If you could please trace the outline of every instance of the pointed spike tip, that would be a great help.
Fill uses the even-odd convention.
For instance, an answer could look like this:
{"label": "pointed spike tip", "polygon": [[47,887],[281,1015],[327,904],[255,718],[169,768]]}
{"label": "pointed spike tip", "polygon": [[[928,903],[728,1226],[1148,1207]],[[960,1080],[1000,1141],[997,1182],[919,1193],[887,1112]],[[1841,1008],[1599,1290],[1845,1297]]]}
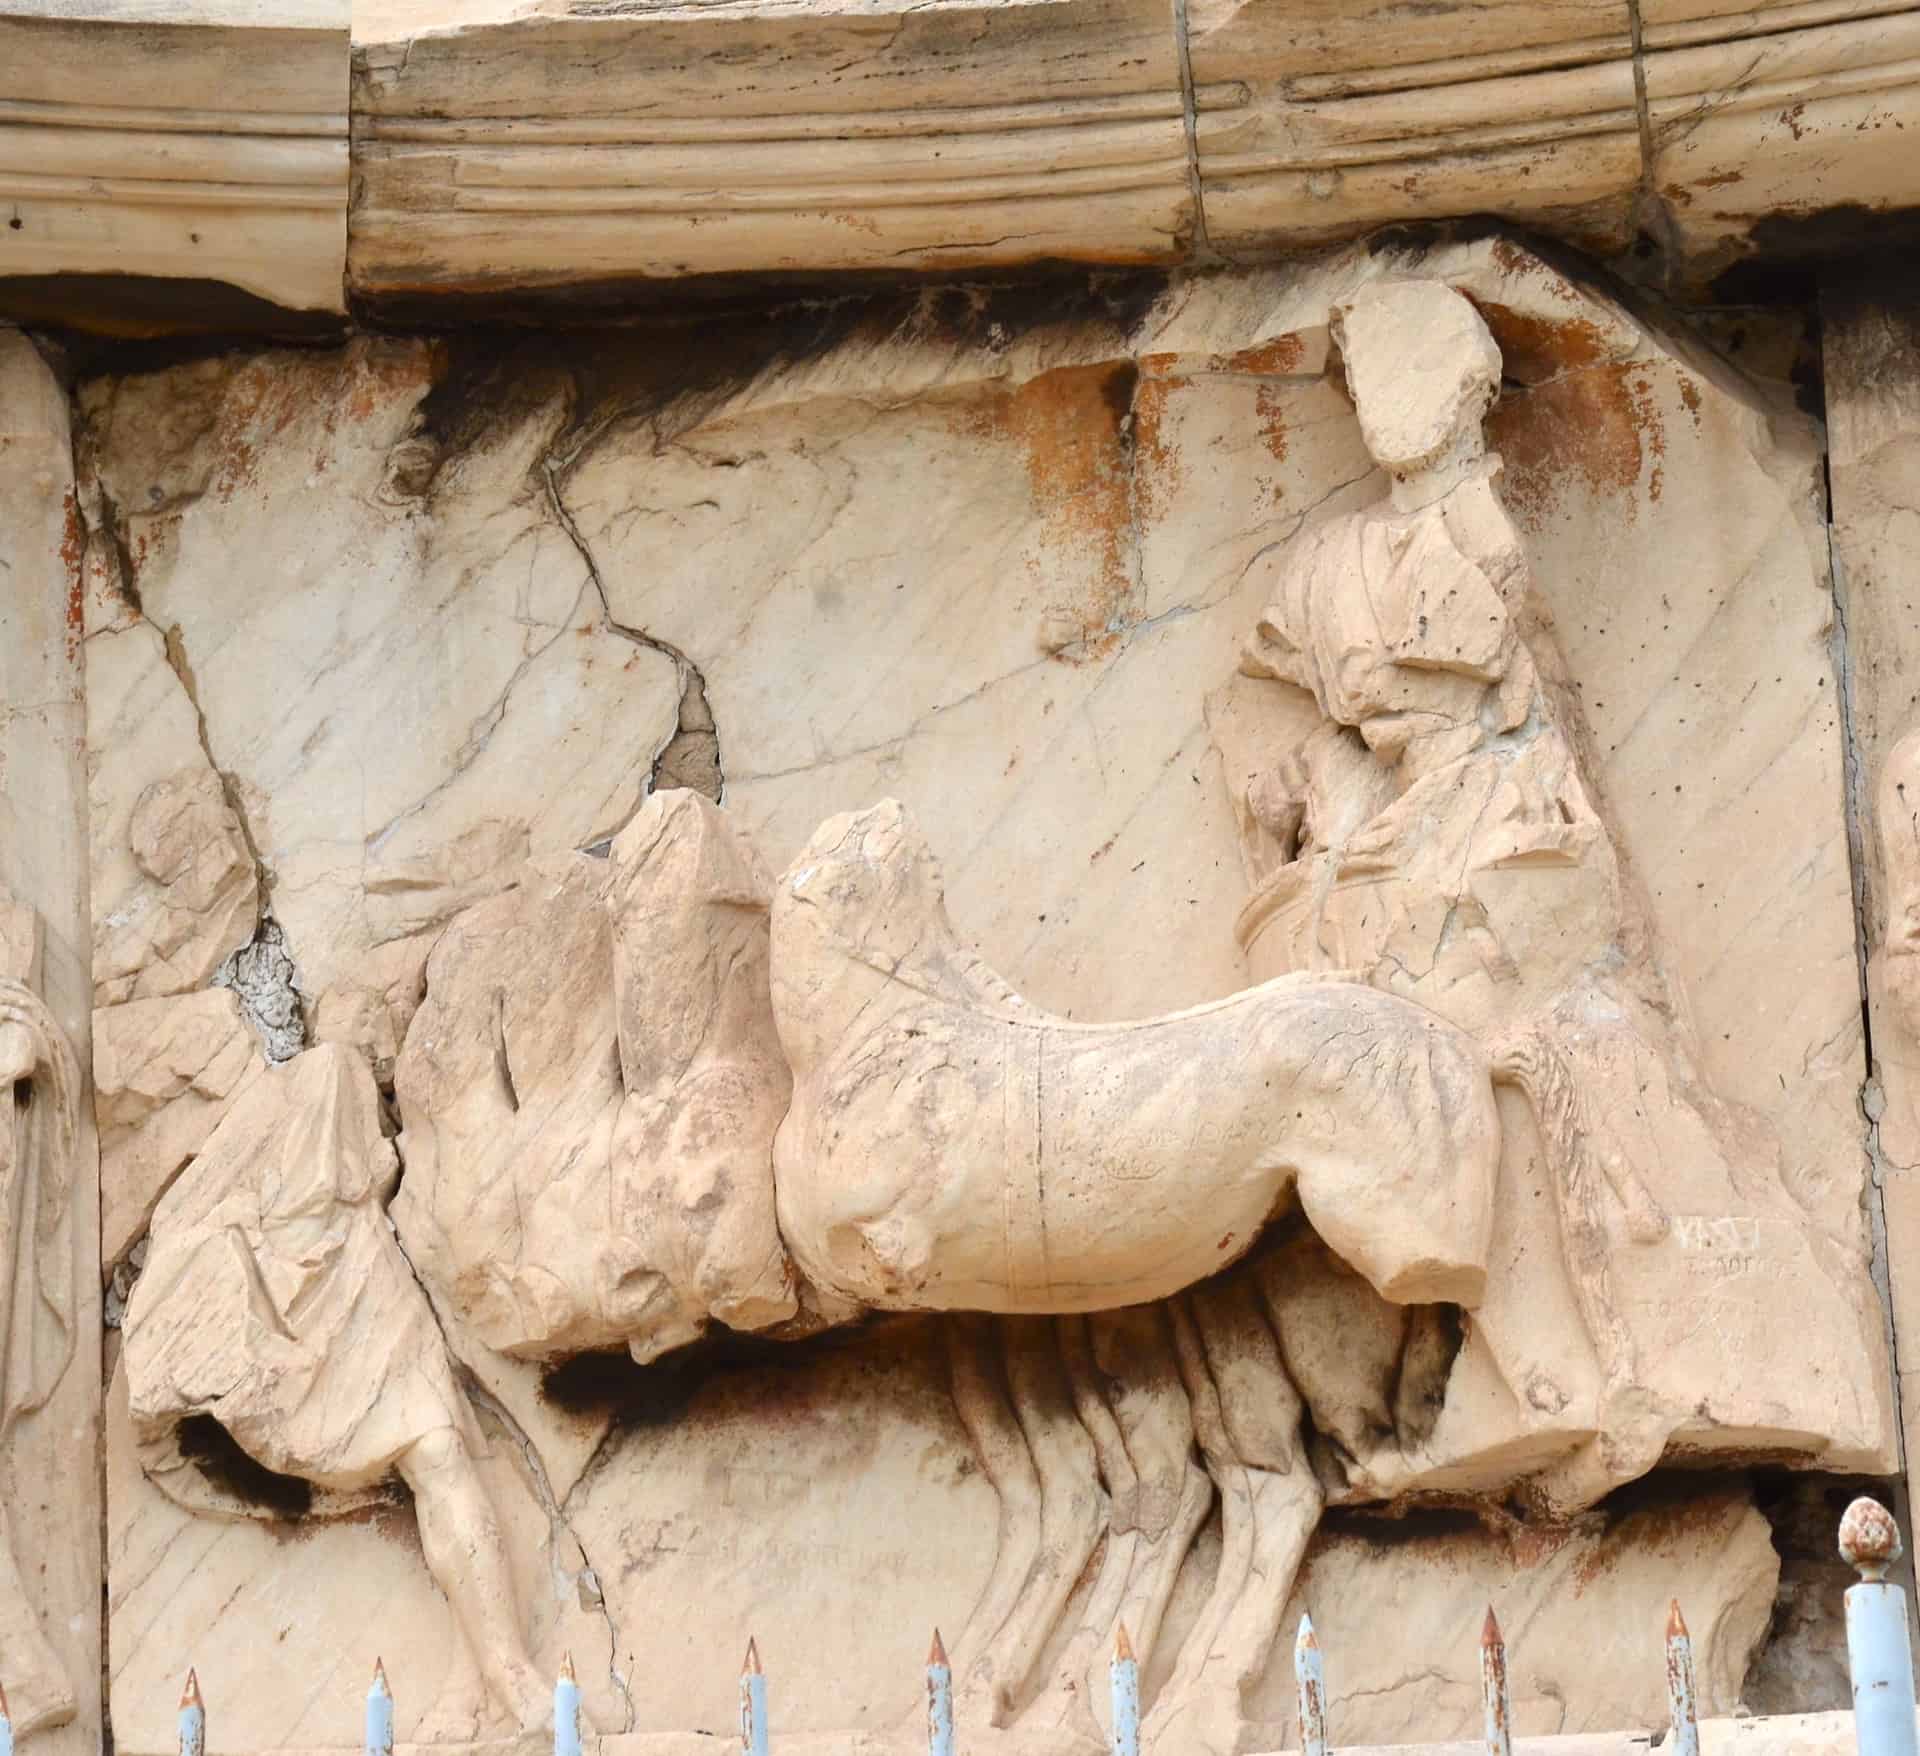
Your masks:
{"label": "pointed spike tip", "polygon": [[389,1692],[389,1684],[382,1657],[377,1656],[372,1679],[372,1687],[381,1692]]}
{"label": "pointed spike tip", "polygon": [[559,1674],[559,1680],[568,1683],[573,1683],[577,1681],[577,1677],[572,1653],[569,1649],[563,1655],[563,1659]]}
{"label": "pointed spike tip", "polygon": [[757,1649],[757,1641],[750,1636],[743,1667],[743,1675],[762,1675],[762,1665]]}
{"label": "pointed spike tip", "polygon": [[1503,1637],[1493,1607],[1489,1604],[1483,1627],[1481,1639],[1483,1646],[1489,1648],[1504,1645]]}
{"label": "pointed spike tip", "polygon": [[1133,1662],[1135,1658],[1134,1650],[1125,1624],[1121,1622],[1117,1632],[1114,1651],[1115,1661]]}
{"label": "pointed spike tip", "polygon": [[1317,1649],[1319,1642],[1309,1614],[1303,1612],[1296,1635],[1296,1649]]}
{"label": "pointed spike tip", "polygon": [[1667,1626],[1667,1634],[1669,1638],[1688,1638],[1688,1631],[1677,1598],[1670,1601],[1670,1611]]}
{"label": "pointed spike tip", "polygon": [[930,1667],[937,1666],[948,1666],[948,1656],[937,1626],[933,1632],[927,1663]]}
{"label": "pointed spike tip", "polygon": [[185,1708],[203,1706],[196,1670],[190,1667],[180,1701],[180,1707]]}

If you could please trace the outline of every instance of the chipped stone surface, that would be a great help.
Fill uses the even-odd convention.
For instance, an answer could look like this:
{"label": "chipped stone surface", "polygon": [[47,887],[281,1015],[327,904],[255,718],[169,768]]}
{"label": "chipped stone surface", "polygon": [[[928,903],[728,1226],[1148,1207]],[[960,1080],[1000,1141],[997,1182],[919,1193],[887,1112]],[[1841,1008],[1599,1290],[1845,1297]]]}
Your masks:
{"label": "chipped stone surface", "polygon": [[[650,783],[708,791],[775,872],[832,816],[898,797],[944,869],[957,946],[1067,1025],[1175,1013],[1248,986],[1233,926],[1250,889],[1229,775],[1235,668],[1281,545],[1386,494],[1346,389],[1329,314],[1369,282],[1421,273],[1461,288],[1492,330],[1509,384],[1490,422],[1556,702],[1646,917],[1668,1004],[1698,1039],[1700,1077],[1783,1141],[1782,1208],[1867,1315],[1858,994],[1816,430],[1784,396],[1507,243],[1344,251],[1314,264],[1042,294],[958,290],[670,328],[423,342],[383,338],[94,379],[79,392],[103,532],[88,641],[136,653],[154,705],[102,720],[101,768],[141,736],[228,801],[293,964],[309,1039],[396,1086],[406,1170],[394,1216],[481,1421],[524,1623],[542,1664],[574,1618],[595,1620],[588,1707],[601,1730],[724,1729],[741,1626],[799,1661],[830,1640],[834,1659],[782,1684],[796,1734],[906,1724],[927,1624],[963,1629],[1029,1544],[1045,1605],[1011,1591],[1029,1640],[1016,1678],[987,1630],[962,1654],[984,1727],[1085,1736],[1083,1624],[1105,1626],[1125,1590],[1170,1606],[1148,1685],[1170,1680],[1224,1567],[1206,1506],[1281,1468],[1354,1501],[1391,1493],[1295,1443],[1290,1392],[1235,1405],[1229,1388],[1313,1363],[1236,1351],[1235,1287],[1217,1284],[1155,1341],[1125,1314],[1097,1313],[1081,1380],[1011,1333],[972,1351],[935,1327],[808,1336],[844,1311],[801,1299],[763,1335],[634,1366],[637,1302],[672,1263],[625,1260],[613,1159],[633,1040],[676,1012],[665,957],[640,953],[623,1019],[609,889]],[[1714,1701],[1730,1706],[1774,1592],[1765,1534],[1735,1483],[1705,1485],[1685,1517],[1436,1532],[1422,1562],[1352,1524],[1307,1551],[1362,1631],[1398,1621],[1443,1646],[1465,1596],[1518,1579],[1516,1606],[1573,1596],[1632,1640],[1642,1598],[1694,1576]],[[367,1563],[454,1698],[478,1685],[433,1664],[453,1625],[399,1516],[237,1528],[192,1577],[203,1639],[244,1638],[245,1749],[324,1742],[280,1708],[298,1654],[254,1638],[270,1541],[288,1586]],[[163,1605],[215,1528],[156,1496],[121,1453],[111,1480],[129,1750],[163,1735],[138,1716],[180,1651]],[[1594,1424],[1571,1399],[1507,1425],[1499,1375],[1468,1372],[1421,1489],[1523,1496]],[[1858,1408],[1685,1434],[1695,1469],[1739,1468],[1762,1428],[1825,1462],[1887,1468],[1890,1437],[1872,1336],[1845,1339]],[[1522,1727],[1615,1725],[1649,1699],[1541,1611]],[[1559,1239],[1500,1230],[1493,1266],[1542,1357],[1581,1351]],[[1470,1728],[1465,1672],[1430,1690],[1410,1680],[1351,1707],[1355,1741]],[[299,1650],[357,1651],[367,1612],[354,1585],[302,1598]],[[1747,1272],[1719,1210],[1686,1217],[1707,1276]],[[1314,1444],[1373,1413],[1306,1387]],[[402,1733],[458,1741],[463,1733],[407,1686]],[[1451,1332],[1409,1319],[1382,1345],[1419,1365]],[[1284,1718],[1285,1666],[1271,1666],[1240,1705]],[[741,1201],[734,1171],[680,1191],[701,1212]],[[1547,1199],[1546,1173],[1529,1164],[1506,1206]],[[1247,1415],[1224,1445],[1207,1398]],[[736,1127],[702,1166],[752,1145]],[[1211,1723],[1181,1749],[1227,1747]],[[1141,1480],[1109,1493],[1120,1455]]]}
{"label": "chipped stone surface", "polygon": [[234,994],[220,988],[129,1003],[94,1013],[94,1092],[101,1137],[102,1262],[108,1269],[119,1263],[144,1229],[167,1185],[195,1154],[242,1089],[264,1067],[263,1057]]}

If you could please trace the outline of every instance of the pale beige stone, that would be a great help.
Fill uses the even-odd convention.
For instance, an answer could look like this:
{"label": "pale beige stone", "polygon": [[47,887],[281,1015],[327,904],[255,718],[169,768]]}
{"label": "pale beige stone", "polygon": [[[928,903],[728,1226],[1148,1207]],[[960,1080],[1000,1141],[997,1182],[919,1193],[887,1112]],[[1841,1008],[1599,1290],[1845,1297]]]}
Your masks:
{"label": "pale beige stone", "polygon": [[196,993],[137,1001],[94,1012],[93,1059],[95,1106],[101,1138],[101,1256],[106,1267],[118,1263],[146,1228],[157,1201],[202,1145],[243,1089],[266,1066],[259,1044],[231,989],[209,989]]}
{"label": "pale beige stone", "polygon": [[182,1424],[210,1418],[257,1466],[353,1502],[392,1473],[412,1491],[426,1563],[443,1588],[494,1704],[527,1726],[549,1715],[550,1684],[532,1666],[494,1503],[474,1460],[486,1448],[429,1306],[383,1214],[400,1166],[379,1125],[379,1099],[366,1064],[338,1045],[320,1045],[252,1083],[155,1210],[145,1266],[128,1302],[123,1325],[132,1439],[147,1475],[191,1506],[204,1491]]}
{"label": "pale beige stone", "polygon": [[1887,148],[1920,123],[1920,15],[1909,8],[1752,7],[1751,0],[1649,0],[1643,11],[1645,96],[1652,155],[1650,175],[1686,271],[1699,284],[1759,249],[1764,222],[1791,223],[1845,206],[1862,251],[1872,247],[1874,215],[1911,206],[1915,193],[1901,152]]}
{"label": "pale beige stone", "polygon": [[[444,358],[424,342],[365,341],[329,354],[264,354],[94,385],[85,398],[101,493],[116,507],[145,623],[164,633],[180,673],[192,676],[206,751],[243,814],[302,993],[316,1000],[338,985],[384,993],[388,977],[361,964],[378,946],[416,933],[499,883],[518,846],[540,853],[602,841],[629,820],[676,725],[682,680],[672,658],[609,627],[596,583],[547,497],[545,469],[566,417],[558,397],[540,399],[449,468],[415,421]],[[232,566],[234,555],[278,557],[266,568]]]}
{"label": "pale beige stone", "polygon": [[[1853,1387],[1847,1360],[1880,1360],[1880,1317],[1849,1237],[1808,1235],[1806,1210],[1789,1191],[1780,1143],[1705,1085],[1691,1033],[1665,982],[1646,905],[1619,861],[1580,760],[1587,731],[1562,687],[1563,664],[1529,597],[1526,552],[1496,494],[1479,427],[1499,380],[1498,353],[1464,297],[1437,281],[1365,289],[1334,315],[1364,433],[1394,475],[1389,507],[1330,521],[1271,558],[1272,598],[1250,641],[1245,669],[1280,686],[1275,725],[1295,724],[1297,689],[1314,697],[1320,721],[1269,774],[1292,811],[1245,779],[1250,868],[1266,872],[1239,925],[1256,974],[1353,970],[1474,1032],[1527,1104],[1507,1109],[1506,1216],[1556,1243],[1597,1367],[1543,1367],[1538,1306],[1497,1276],[1472,1328],[1520,1411],[1514,1437],[1553,1427],[1586,1453],[1545,1482],[1550,1494],[1581,1505],[1670,1452],[1806,1446],[1854,1457],[1884,1444],[1887,1404],[1879,1382]],[[1463,1418],[1444,1408],[1412,1478],[1500,1450],[1469,1361],[1462,1373]],[[1820,1346],[1829,1360],[1784,1398],[1778,1370],[1754,1364]],[[1479,347],[1456,342],[1454,373],[1435,365],[1432,332],[1461,321],[1480,329]],[[1553,1206],[1544,1213],[1513,1198],[1543,1168]],[[1391,1491],[1393,1476],[1363,1462],[1355,1474]]]}
{"label": "pale beige stone", "polygon": [[[260,898],[255,865],[219,778],[202,760],[143,786],[122,818],[108,789],[127,791],[118,761],[99,764],[91,790],[97,844],[94,870],[103,908],[94,939],[95,1001],[105,1006],[202,990],[230,954],[251,942],[258,923]],[[125,854],[110,845],[115,832],[124,832]],[[152,632],[144,629],[106,637],[118,641]]]}
{"label": "pale beige stone", "polygon": [[[958,938],[923,948],[1030,996],[1021,1013],[1149,1022],[1249,987],[1231,920],[1301,835],[1349,836],[1387,801],[1316,778],[1368,752],[1315,746],[1291,775],[1251,790],[1323,716],[1302,690],[1277,725],[1259,709],[1283,684],[1230,675],[1292,537],[1338,572],[1347,539],[1389,490],[1343,387],[1367,286],[1421,276],[1461,287],[1485,315],[1509,382],[1492,414],[1510,526],[1490,493],[1406,547],[1400,642],[1443,703],[1454,685],[1526,712],[1548,612],[1561,659],[1538,662],[1561,725],[1580,684],[1563,904],[1543,905],[1525,860],[1502,902],[1534,994],[1551,994],[1631,886],[1694,1071],[1649,1089],[1670,1135],[1717,1090],[1752,1107],[1756,1165],[1783,1143],[1797,1176],[1785,1284],[1814,1320],[1754,1325],[1741,1275],[1744,1209],[1693,1200],[1712,1168],[1574,1163],[1612,1256],[1658,1268],[1628,1279],[1631,1322],[1678,1346],[1651,1305],[1730,1310],[1754,1358],[1683,1445],[1708,1470],[1764,1440],[1801,1461],[1887,1467],[1876,1342],[1841,1345],[1831,1312],[1870,1313],[1861,1243],[1858,1001],[1813,432],[1786,405],[1506,243],[1373,253],[1183,284],[1144,308],[1100,302],[1030,324],[990,292],[965,314],[934,297],[884,323],[795,330],[725,382],[655,386],[662,345],[693,351],[704,331],[584,341],[569,385],[514,381],[510,401],[463,375],[414,426],[436,359],[397,351],[403,370],[293,362],[302,393],[254,486],[191,490],[227,449],[165,427],[167,411],[205,397],[219,433],[232,363],[90,392],[109,493],[200,496],[133,522],[154,626],[178,628],[215,752],[257,825],[281,816],[269,882],[301,907],[344,1040],[377,1061],[393,1035],[407,1174],[394,1214],[451,1347],[527,1466],[521,1489],[492,1478],[504,1529],[526,1512],[589,1555],[642,1726],[728,1723],[739,1628],[785,1617],[782,1652],[837,1656],[793,1685],[811,1729],[909,1727],[926,1622],[947,1628],[967,1718],[982,1743],[1093,1748],[1112,1624],[1124,1618],[1146,1658],[1161,1748],[1236,1748],[1288,1682],[1271,1655],[1324,1499],[1357,1506],[1412,1489],[1489,1500],[1579,1501],[1596,1483],[1561,1467],[1594,1438],[1602,1375],[1544,1151],[1504,1168],[1480,1309],[1398,1308],[1294,1234],[1188,1296],[1081,1316],[939,1317],[873,1396],[937,1425],[866,1448],[860,1337],[808,1338],[848,1309],[799,1275],[785,1311],[756,1175],[779,1084],[747,993],[764,925],[752,860],[621,865],[642,847],[696,852],[721,824],[778,870],[833,816],[898,796],[948,878]],[[718,749],[723,811],[666,796],[544,839],[526,804],[569,754],[494,774],[461,774],[409,822],[415,840],[372,850],[348,757],[454,772],[472,716],[435,707],[427,756],[396,744],[385,718],[440,676],[412,643],[345,675],[313,659],[314,629],[365,614],[368,577],[452,581],[475,593],[596,587],[674,712],[698,678]],[[1472,539],[1514,553],[1535,594],[1485,640],[1449,552]],[[269,625],[230,586],[232,559],[279,536],[291,527],[300,591]],[[636,1091],[711,1152],[621,1160],[617,1131]],[[1575,1718],[1617,1710],[1573,1641],[1538,1674]],[[367,561],[385,493],[411,504],[419,568]],[[637,1367],[741,1290],[756,1343],[724,1336]],[[146,1680],[169,1661],[158,1597],[137,1587],[137,1639]],[[1619,1431],[1664,1442],[1684,1362]],[[862,1157],[895,1177],[925,1142],[904,1100],[889,1149]],[[909,1560],[850,1503],[941,1534]],[[1739,1523],[1713,1600],[1732,1603],[1759,1552]],[[1496,1089],[1502,1135],[1533,1141],[1533,1105],[1511,1080]],[[314,1595],[314,1641],[346,1649],[357,1613]],[[700,1382],[737,1399],[724,1427],[682,1412]],[[1840,1389],[1769,1364],[1802,1357],[1816,1331]],[[360,454],[326,441],[327,412],[373,423]],[[1368,1627],[1414,1616],[1386,1569]],[[635,798],[674,730],[665,712],[635,762]],[[1472,486],[1474,447],[1441,447],[1448,487]],[[734,1483],[741,1448],[798,1482]],[[1502,1063],[1546,1094],[1553,1070],[1537,1051]],[[706,1107],[714,1068],[742,1073],[736,1105]],[[300,502],[289,483],[305,445],[327,460]],[[333,567],[311,558],[335,523],[356,533]],[[209,1568],[208,1592],[258,1561],[234,1549]],[[1644,1444],[1611,1457],[1600,1484],[1653,1462]],[[349,1566],[355,1526],[330,1525],[328,1565]],[[494,735],[548,688],[528,673]],[[1783,1400],[1757,1411],[1747,1388],[1771,1368]],[[190,1546],[192,1525],[170,1511],[152,1540]],[[419,1010],[407,991],[424,941],[434,941]],[[1469,362],[1458,407],[1478,411],[1486,385]],[[609,634],[590,599],[568,639]],[[652,1586],[688,1608],[663,1632]],[[115,1523],[138,1556],[149,1511]],[[555,723],[598,701],[568,684]],[[607,1394],[568,1401],[576,1369]],[[281,1720],[259,1747],[305,1743]],[[1218,1073],[1190,1071],[1196,1111]]]}
{"label": "pale beige stone", "polygon": [[870,1307],[1059,1314],[1107,1310],[1166,1297],[1210,1276],[1254,1245],[1269,1215],[1296,1200],[1315,1228],[1390,1301],[1479,1303],[1499,1133],[1487,1061],[1425,1011],[1342,981],[1279,980],[1194,1010],[1112,1026],[1067,1020],[1036,1010],[964,946],[947,915],[938,865],[896,801],[826,822],[781,879],[773,905],[772,1004],[795,1089],[772,1156],[782,1238],[812,1283],[832,1297]]}
{"label": "pale beige stone", "polygon": [[5,1164],[0,1270],[5,1274],[4,1395],[0,1395],[0,1573],[0,1645],[15,1654],[4,1677],[17,1733],[40,1725],[29,1748],[48,1756],[89,1756],[100,1743],[100,1504],[96,1470],[100,1402],[99,1353],[97,1142],[86,1090],[90,987],[80,548],[69,409],[56,377],[25,336],[0,327],[0,695],[0,903],[6,1054],[12,1072],[27,1081],[0,1124]]}
{"label": "pale beige stone", "polygon": [[11,0],[0,14],[0,186],[11,220],[4,261],[10,275],[140,275],[228,283],[262,300],[303,311],[343,311],[347,192],[347,0],[302,0],[266,7],[221,0]]}
{"label": "pale beige stone", "polygon": [[927,8],[901,4],[589,15],[567,8],[493,1],[476,11],[378,3],[357,8],[354,21],[355,201],[350,249],[351,283],[363,295],[469,292],[549,284],[720,272],[977,267],[1030,260],[1038,238],[1051,259],[1135,264],[1185,255],[1195,221],[1176,41],[1166,11],[1143,0],[1058,0],[1014,9],[978,0]]}

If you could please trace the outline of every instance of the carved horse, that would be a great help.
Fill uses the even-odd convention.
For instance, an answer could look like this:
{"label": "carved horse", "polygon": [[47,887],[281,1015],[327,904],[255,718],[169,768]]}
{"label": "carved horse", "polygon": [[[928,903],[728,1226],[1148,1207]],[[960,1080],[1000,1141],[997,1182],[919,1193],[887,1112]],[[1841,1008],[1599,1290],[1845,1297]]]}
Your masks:
{"label": "carved horse", "polygon": [[1177,1014],[1117,1024],[1079,1024],[1033,1009],[961,945],[947,915],[931,852],[895,801],[827,821],[776,888],[772,914],[773,1018],[794,1077],[793,1102],[775,1138],[774,1169],[780,1236],[814,1285],[871,1308],[1059,1315],[1108,1310],[1171,1296],[1231,1266],[1295,1200],[1318,1235],[1394,1304],[1480,1301],[1501,1139],[1488,1062],[1465,1033],[1412,1003],[1348,981],[1289,976]]}

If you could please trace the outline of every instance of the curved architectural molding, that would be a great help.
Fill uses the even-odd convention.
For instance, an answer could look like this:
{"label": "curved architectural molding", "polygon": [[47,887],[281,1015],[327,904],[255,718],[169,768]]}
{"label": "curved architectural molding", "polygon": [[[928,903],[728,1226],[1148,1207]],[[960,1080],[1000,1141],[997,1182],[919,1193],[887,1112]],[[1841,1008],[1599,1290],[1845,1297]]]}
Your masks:
{"label": "curved architectural molding", "polygon": [[131,275],[225,282],[292,310],[341,311],[347,204],[347,0],[130,0],[9,0],[0,9],[0,275]]}
{"label": "curved architectural molding", "polygon": [[1920,6],[1882,1],[1497,0],[1441,13],[1369,0],[934,0],[731,1],[642,7],[592,0],[371,0],[346,15],[348,0],[0,0],[0,276],[129,274],[226,282],[295,310],[342,311],[348,301],[528,292],[713,275],[816,276],[1005,268],[1049,261],[1135,265],[1250,259],[1394,223],[1492,212],[1607,255],[1650,233],[1682,281],[1701,282],[1815,213],[1920,207],[1920,175],[1890,143],[1920,118]]}

